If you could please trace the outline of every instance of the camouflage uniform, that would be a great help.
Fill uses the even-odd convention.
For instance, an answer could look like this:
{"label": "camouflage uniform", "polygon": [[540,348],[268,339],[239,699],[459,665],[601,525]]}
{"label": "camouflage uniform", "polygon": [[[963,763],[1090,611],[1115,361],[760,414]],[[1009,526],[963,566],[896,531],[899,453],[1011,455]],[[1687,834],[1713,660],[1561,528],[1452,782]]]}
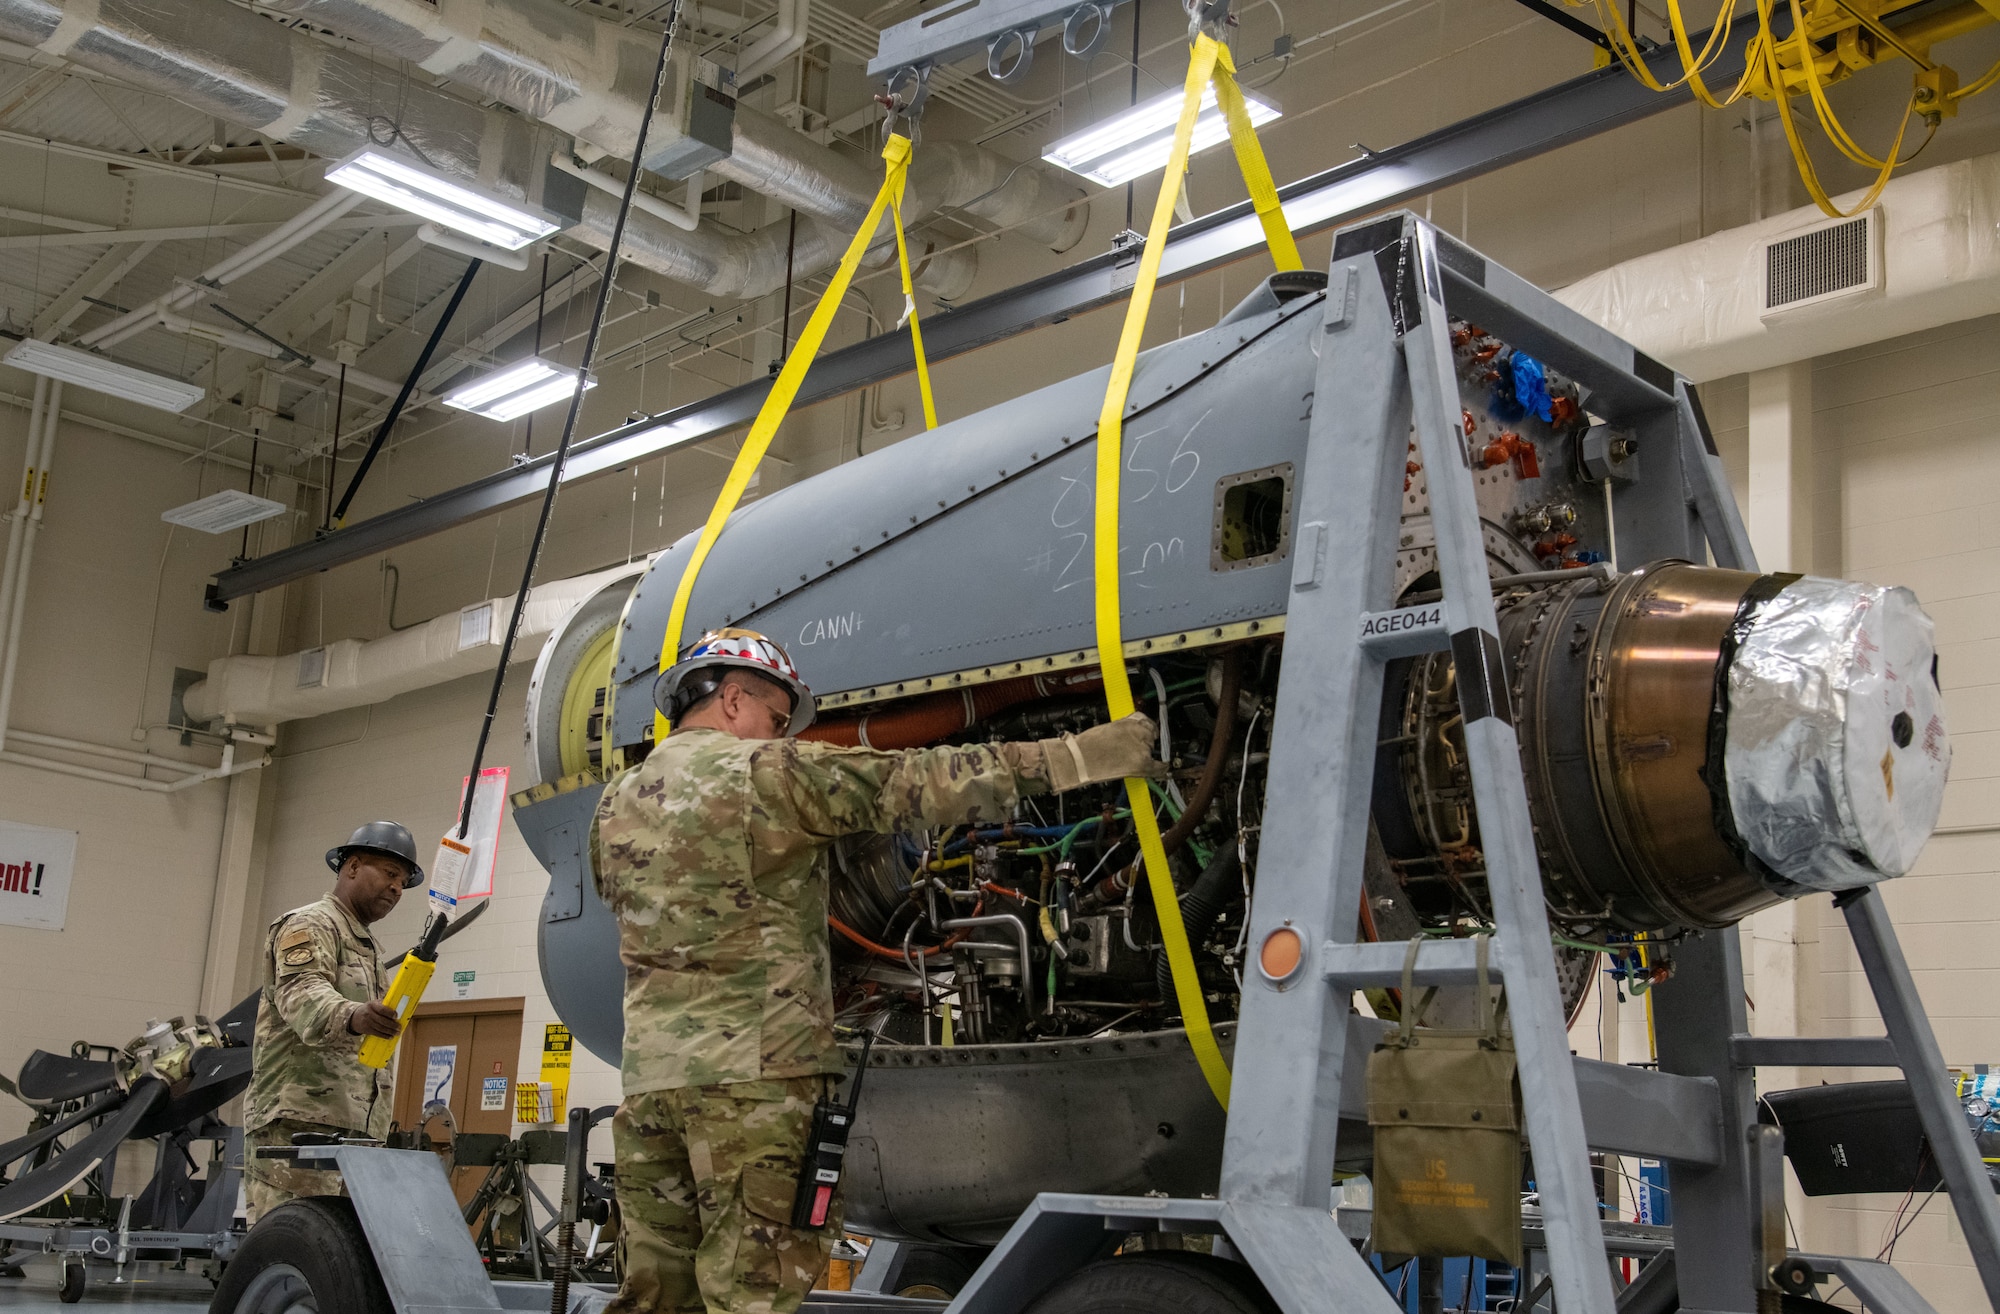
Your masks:
{"label": "camouflage uniform", "polygon": [[825,1229],[796,1231],[788,1223],[812,1107],[829,1076],[845,1069],[833,1032],[825,848],[842,835],[1005,819],[1022,795],[1047,791],[1047,773],[1038,744],[1002,744],[887,752],[782,739],[744,740],[715,729],[680,729],[606,790],[593,825],[592,854],[597,889],[619,922],[626,981],[622,1104],[614,1124],[625,1280],[607,1314],[661,1311],[791,1314],[824,1271],[839,1229],[837,1214]]}
{"label": "camouflage uniform", "polygon": [[259,1145],[289,1145],[294,1132],[324,1132],[350,1136],[383,1136],[392,1116],[390,1072],[363,1067],[357,1060],[362,1038],[348,1028],[349,1019],[364,1003],[382,997],[385,981],[378,949],[364,925],[331,894],[275,920],[266,936],[262,992],[255,1029],[253,1073],[245,1111],[245,1182],[250,1221],[292,1197],[345,1193],[338,1172],[296,1168],[286,1161],[259,1159],[254,1152]]}

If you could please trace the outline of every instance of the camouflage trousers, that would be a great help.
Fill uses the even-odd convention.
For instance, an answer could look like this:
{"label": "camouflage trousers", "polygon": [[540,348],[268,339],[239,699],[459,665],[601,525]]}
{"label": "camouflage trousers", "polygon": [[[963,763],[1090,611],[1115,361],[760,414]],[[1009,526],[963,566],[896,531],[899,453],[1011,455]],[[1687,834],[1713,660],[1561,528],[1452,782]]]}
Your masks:
{"label": "camouflage trousers", "polygon": [[613,1121],[623,1283],[607,1314],[793,1314],[826,1270],[834,1242],[841,1234],[838,1201],[824,1230],[795,1230],[789,1224],[802,1156],[823,1078],[805,1077],[649,1092],[624,1099]]}
{"label": "camouflage trousers", "polygon": [[355,1130],[282,1117],[245,1134],[244,1175],[247,1220],[252,1226],[268,1211],[292,1199],[311,1196],[346,1195],[344,1183],[338,1171],[330,1169],[304,1169],[285,1159],[266,1159],[255,1155],[259,1146],[290,1146],[294,1133],[320,1133],[351,1137],[363,1135]]}

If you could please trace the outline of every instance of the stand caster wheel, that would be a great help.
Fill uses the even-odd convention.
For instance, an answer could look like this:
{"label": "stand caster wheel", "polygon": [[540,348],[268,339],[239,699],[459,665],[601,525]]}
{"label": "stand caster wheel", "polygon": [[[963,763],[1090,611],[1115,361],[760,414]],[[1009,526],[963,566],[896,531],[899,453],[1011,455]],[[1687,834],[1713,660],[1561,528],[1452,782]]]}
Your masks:
{"label": "stand caster wheel", "polygon": [[85,1293],[87,1282],[87,1271],[85,1263],[79,1262],[65,1262],[62,1267],[60,1284],[58,1292],[59,1300],[65,1304],[75,1304],[81,1302]]}

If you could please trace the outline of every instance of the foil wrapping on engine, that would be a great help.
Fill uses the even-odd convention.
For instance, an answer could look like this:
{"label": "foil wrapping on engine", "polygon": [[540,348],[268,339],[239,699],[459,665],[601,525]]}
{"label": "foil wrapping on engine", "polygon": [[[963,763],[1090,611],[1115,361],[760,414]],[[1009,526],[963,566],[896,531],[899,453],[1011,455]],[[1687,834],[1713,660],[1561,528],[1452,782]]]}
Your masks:
{"label": "foil wrapping on engine", "polygon": [[1786,879],[1816,890],[1842,890],[1907,873],[1936,824],[1950,762],[1950,746],[1937,685],[1933,625],[1909,590],[1806,577],[1791,583],[1751,615],[1727,674],[1728,713],[1724,763],[1735,826],[1751,852]]}

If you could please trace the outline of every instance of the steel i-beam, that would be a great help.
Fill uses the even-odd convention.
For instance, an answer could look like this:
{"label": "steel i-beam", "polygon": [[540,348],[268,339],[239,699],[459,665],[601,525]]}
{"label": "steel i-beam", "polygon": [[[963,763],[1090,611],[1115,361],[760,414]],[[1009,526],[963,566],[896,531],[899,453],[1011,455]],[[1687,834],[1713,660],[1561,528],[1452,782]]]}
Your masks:
{"label": "steel i-beam", "polygon": [[[1287,218],[1296,233],[1308,234],[1486,174],[1689,103],[1687,88],[1656,94],[1614,64],[1398,146],[1348,162],[1279,189]],[[375,516],[312,541],[282,549],[218,573],[207,591],[211,608],[539,498],[546,487],[551,461],[543,457]],[[1113,303],[1128,293],[1140,253],[1136,247],[1103,254],[925,320],[927,356],[936,362]],[[574,482],[615,471],[668,450],[727,433],[753,420],[771,386],[764,378],[601,435],[571,451],[563,481]],[[1247,202],[1196,219],[1170,232],[1158,281],[1163,284],[1185,280],[1243,257],[1265,245],[1261,225]],[[801,406],[825,401],[909,372],[914,367],[907,331],[877,336],[823,357],[810,371],[796,400]],[[1742,50],[1733,43],[1704,74],[1711,82],[1726,82],[1741,73]],[[1680,75],[1678,56],[1667,46],[1647,56],[1657,78],[1670,82]]]}

